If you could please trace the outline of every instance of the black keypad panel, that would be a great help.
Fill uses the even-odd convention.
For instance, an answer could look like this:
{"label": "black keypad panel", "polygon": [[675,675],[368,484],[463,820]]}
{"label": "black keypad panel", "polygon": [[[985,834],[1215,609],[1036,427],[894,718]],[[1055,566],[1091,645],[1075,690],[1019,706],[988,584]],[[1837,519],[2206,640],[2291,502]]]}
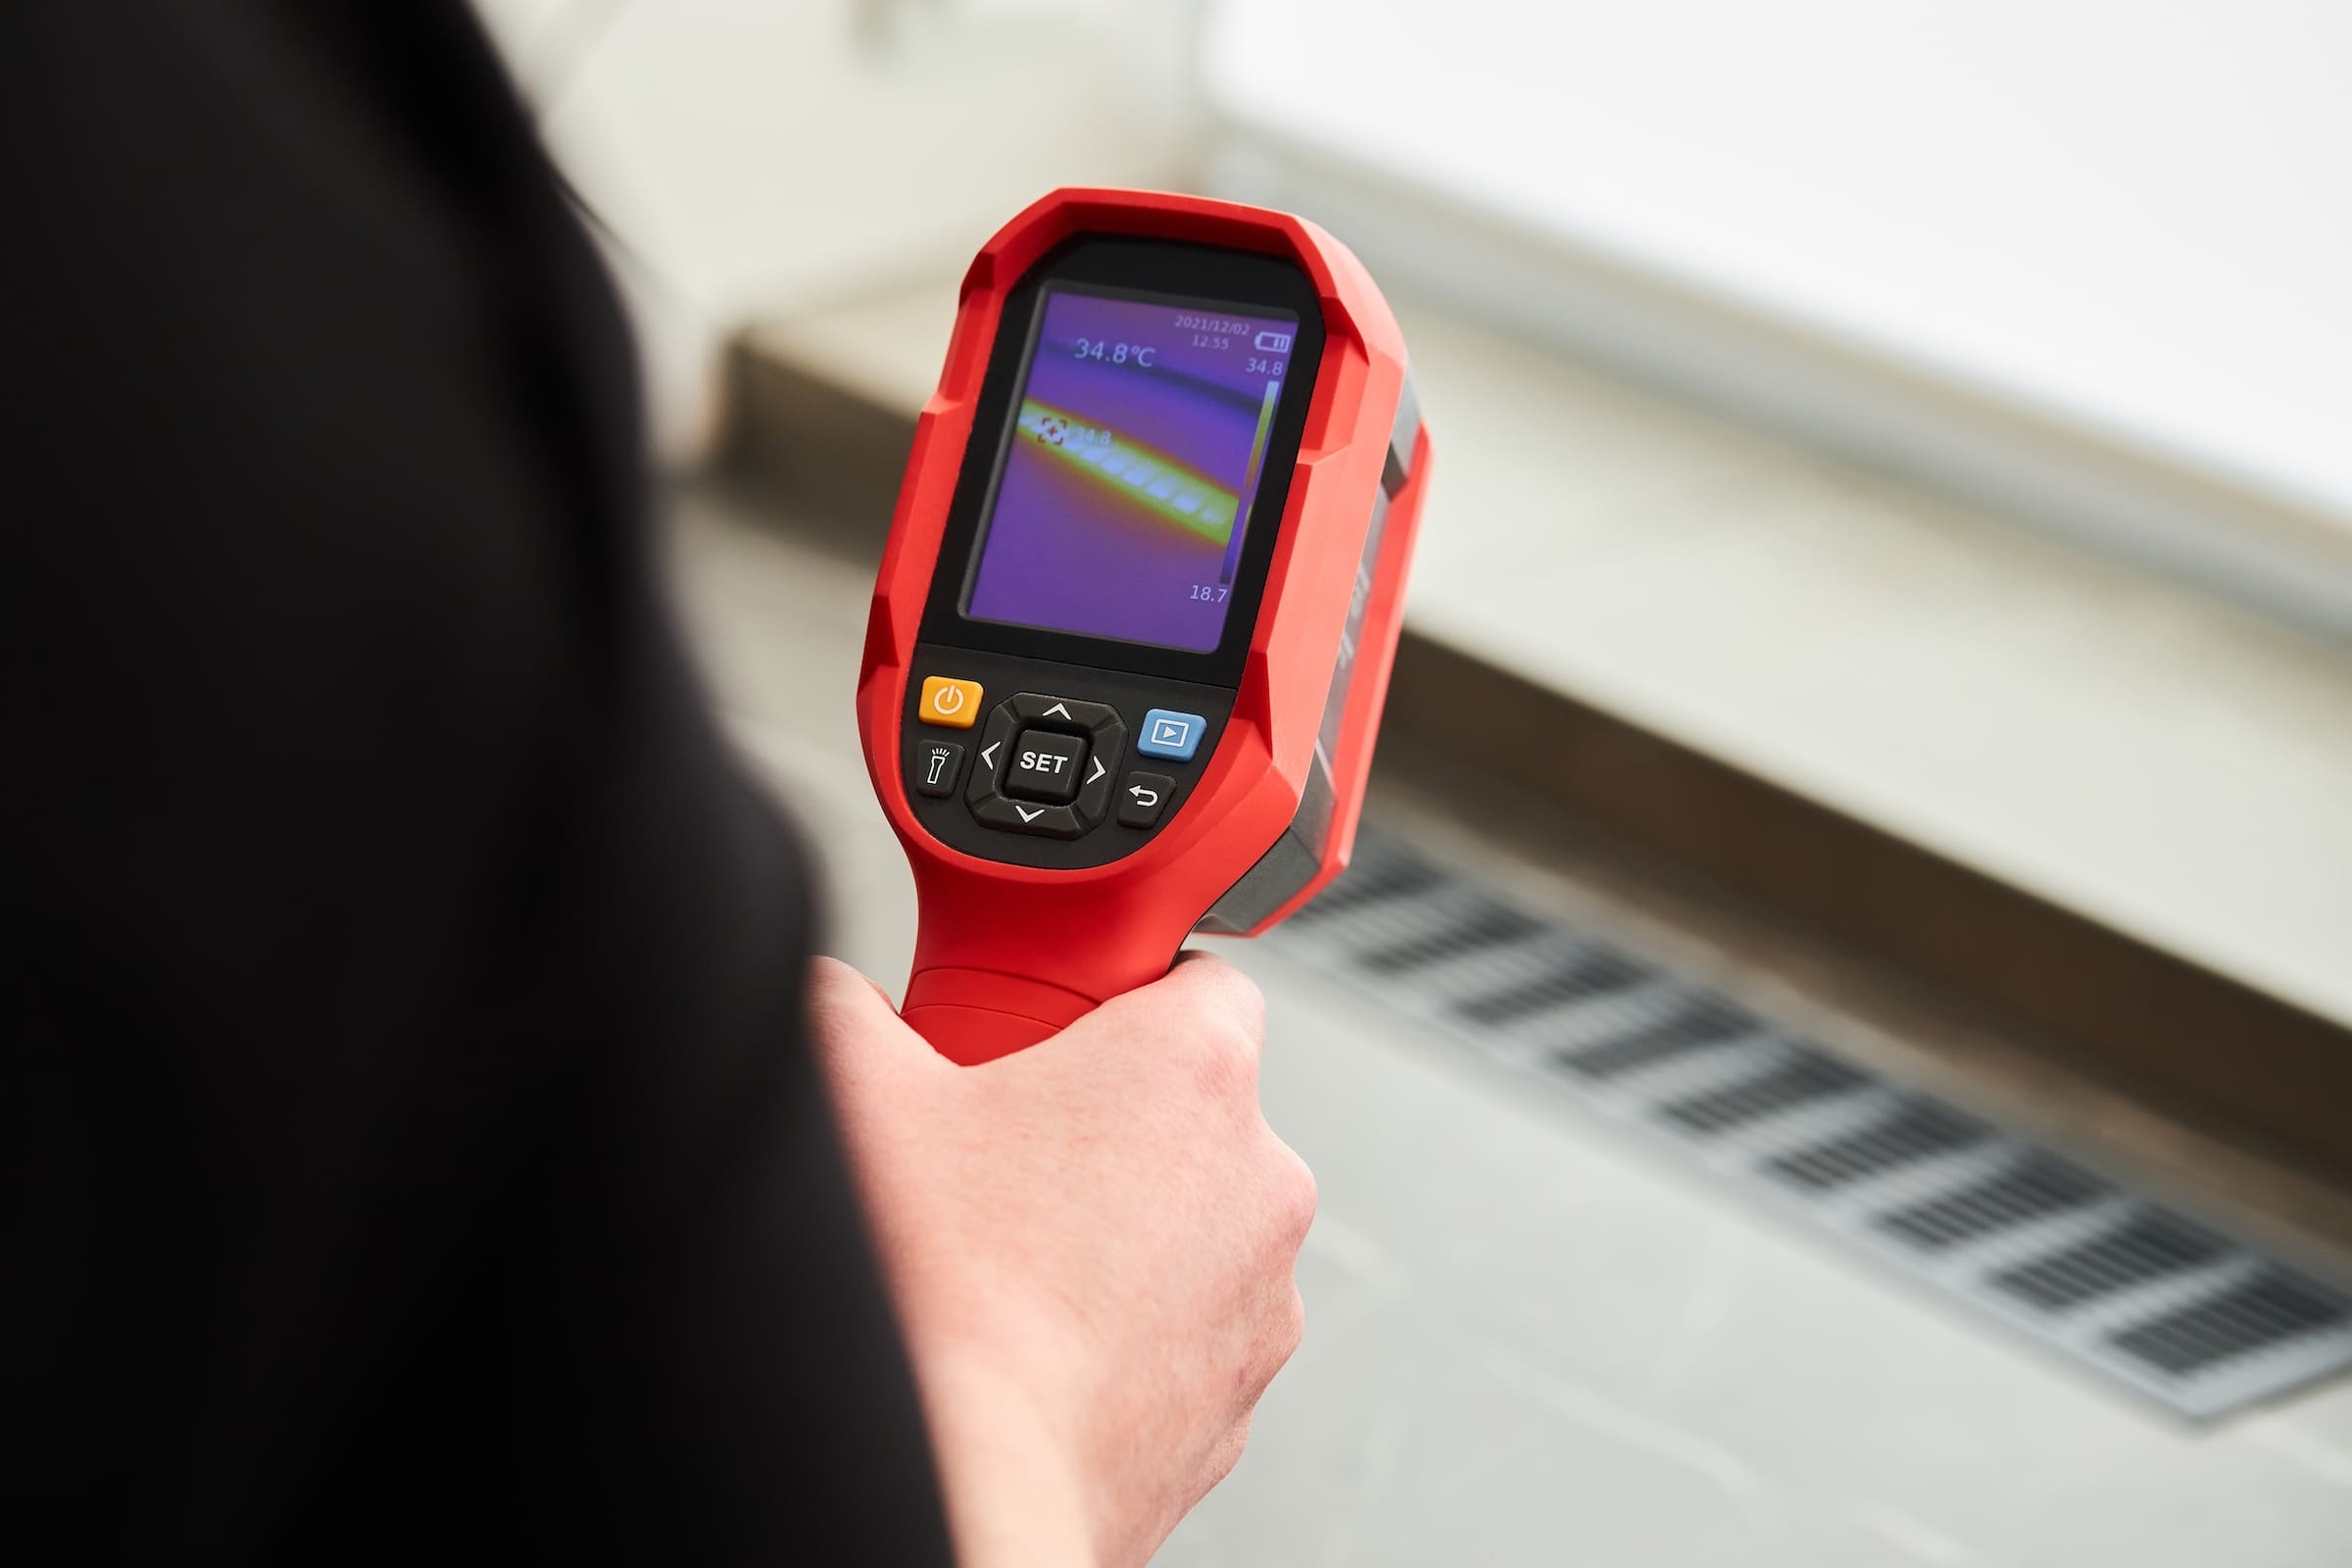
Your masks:
{"label": "black keypad panel", "polygon": [[[953,848],[984,858],[1018,864],[1073,868],[1100,864],[1134,852],[1173,819],[1204,771],[1231,711],[1234,694],[1227,689],[922,644],[909,677],[903,717],[905,777],[910,804],[922,828]],[[1201,745],[1188,761],[1152,760],[1152,772],[1130,768],[1132,727],[1154,708],[1200,715],[1205,722]],[[976,729],[951,730],[921,722],[918,696],[924,679],[933,675],[977,682],[993,698]]]}

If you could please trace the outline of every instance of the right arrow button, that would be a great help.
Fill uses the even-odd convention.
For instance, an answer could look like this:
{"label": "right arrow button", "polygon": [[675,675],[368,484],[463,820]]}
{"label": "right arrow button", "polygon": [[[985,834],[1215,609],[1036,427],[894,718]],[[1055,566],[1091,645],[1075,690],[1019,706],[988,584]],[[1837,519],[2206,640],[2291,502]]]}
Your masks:
{"label": "right arrow button", "polygon": [[1123,826],[1146,829],[1155,826],[1166,809],[1176,786],[1171,776],[1134,770],[1124,777],[1117,792],[1117,820]]}

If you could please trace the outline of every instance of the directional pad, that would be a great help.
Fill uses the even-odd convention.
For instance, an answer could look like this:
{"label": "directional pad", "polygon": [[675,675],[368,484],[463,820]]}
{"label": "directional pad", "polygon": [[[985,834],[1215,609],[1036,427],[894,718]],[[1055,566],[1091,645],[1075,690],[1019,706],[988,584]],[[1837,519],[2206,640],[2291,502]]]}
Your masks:
{"label": "directional pad", "polygon": [[1126,751],[1127,731],[1116,710],[1107,705],[1039,693],[1020,693],[997,705],[988,718],[964,797],[975,820],[994,829],[1074,839],[1100,825],[1109,812],[1111,778]]}

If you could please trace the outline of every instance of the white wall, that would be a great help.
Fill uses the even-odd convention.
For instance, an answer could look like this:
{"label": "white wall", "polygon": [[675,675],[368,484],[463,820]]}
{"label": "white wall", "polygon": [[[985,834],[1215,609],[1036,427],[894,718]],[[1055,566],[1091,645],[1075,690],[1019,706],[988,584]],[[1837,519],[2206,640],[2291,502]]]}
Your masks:
{"label": "white wall", "polygon": [[1207,28],[1203,85],[1220,112],[1399,172],[1470,203],[1524,216],[1577,243],[1814,325],[1876,355],[2173,454],[2352,524],[2352,5],[2324,0],[1452,0],[1441,15],[1421,0],[1223,0]]}
{"label": "white wall", "polygon": [[672,460],[689,460],[712,433],[715,348],[740,321],[863,288],[955,271],[993,228],[1044,190],[1064,182],[1166,183],[1184,160],[1194,10],[1185,0],[476,0],[568,172],[622,242],[615,257],[645,342],[660,443]]}

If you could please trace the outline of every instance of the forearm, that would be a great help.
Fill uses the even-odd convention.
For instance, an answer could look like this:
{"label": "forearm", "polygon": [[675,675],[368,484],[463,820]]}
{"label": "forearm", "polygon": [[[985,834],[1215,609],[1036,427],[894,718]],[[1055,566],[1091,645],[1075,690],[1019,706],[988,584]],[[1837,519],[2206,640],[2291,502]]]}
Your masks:
{"label": "forearm", "polygon": [[917,1371],[939,1476],[960,1568],[1092,1568],[1098,1561],[1093,1530],[1066,1435],[1054,1432],[1026,1392],[1008,1379],[949,1353],[926,1359],[917,1355]]}

